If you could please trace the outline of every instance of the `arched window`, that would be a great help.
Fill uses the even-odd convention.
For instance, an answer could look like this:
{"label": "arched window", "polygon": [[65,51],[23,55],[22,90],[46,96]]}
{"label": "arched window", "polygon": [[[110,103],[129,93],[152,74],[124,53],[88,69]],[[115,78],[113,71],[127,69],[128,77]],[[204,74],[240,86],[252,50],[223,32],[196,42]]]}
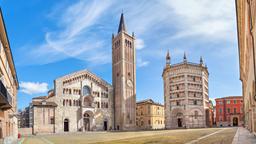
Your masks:
{"label": "arched window", "polygon": [[69,100],[69,105],[72,106],[72,102],[73,101]]}
{"label": "arched window", "polygon": [[66,98],[66,104],[64,105],[68,106],[68,100]]}
{"label": "arched window", "polygon": [[197,105],[197,100],[194,100],[194,105]]}
{"label": "arched window", "polygon": [[195,119],[197,119],[198,115],[198,111],[195,111]]}
{"label": "arched window", "polygon": [[84,86],[83,89],[83,96],[86,96],[91,94],[90,89],[88,86]]}
{"label": "arched window", "polygon": [[63,100],[63,106],[65,106],[65,100]]}

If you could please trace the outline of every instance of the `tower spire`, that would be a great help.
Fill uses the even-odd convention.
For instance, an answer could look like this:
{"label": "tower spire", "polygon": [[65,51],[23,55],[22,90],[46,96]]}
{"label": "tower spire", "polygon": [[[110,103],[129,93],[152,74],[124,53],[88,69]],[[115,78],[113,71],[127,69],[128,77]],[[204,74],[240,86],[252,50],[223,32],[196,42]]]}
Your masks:
{"label": "tower spire", "polygon": [[184,52],[183,61],[186,62],[187,62],[186,52]]}
{"label": "tower spire", "polygon": [[122,31],[125,31],[126,33],[126,26],[125,25],[123,11],[121,14],[119,26],[118,31],[118,33]]}
{"label": "tower spire", "polygon": [[170,57],[169,50],[167,51],[166,60],[166,64],[167,66],[170,65]]}
{"label": "tower spire", "polygon": [[201,55],[200,60],[200,64],[203,65],[203,59]]}

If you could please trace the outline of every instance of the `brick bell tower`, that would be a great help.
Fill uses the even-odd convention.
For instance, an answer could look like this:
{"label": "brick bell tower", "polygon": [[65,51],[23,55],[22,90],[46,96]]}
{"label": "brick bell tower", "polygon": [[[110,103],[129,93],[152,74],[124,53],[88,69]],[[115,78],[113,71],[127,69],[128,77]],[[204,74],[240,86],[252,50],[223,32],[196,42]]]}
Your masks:
{"label": "brick bell tower", "polygon": [[136,53],[135,44],[135,37],[133,32],[132,36],[128,34],[126,28],[124,20],[124,16],[122,12],[121,16],[118,31],[116,37],[113,33],[112,38],[112,81],[114,89],[114,126],[116,130],[134,130],[136,127],[135,123],[136,121],[135,115],[136,117],[136,60],[135,51]]}

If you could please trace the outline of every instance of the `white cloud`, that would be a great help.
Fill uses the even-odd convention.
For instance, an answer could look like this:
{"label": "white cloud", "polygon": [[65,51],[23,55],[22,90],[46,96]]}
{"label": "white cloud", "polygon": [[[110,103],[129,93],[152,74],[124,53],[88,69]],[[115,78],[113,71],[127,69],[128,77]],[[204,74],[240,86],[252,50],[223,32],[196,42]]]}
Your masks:
{"label": "white cloud", "polygon": [[[46,32],[44,41],[35,45],[25,45],[20,53],[24,53],[17,62],[28,64],[45,64],[54,62],[69,58],[74,58],[85,61],[94,65],[106,64],[111,62],[111,33],[117,30],[120,12],[124,9],[125,19],[126,25],[129,32],[134,32],[137,38],[136,43],[137,52],[140,57],[146,57],[147,59],[158,58],[156,54],[164,55],[159,52],[159,48],[166,49],[171,46],[176,46],[176,40],[190,40],[197,39],[193,45],[189,45],[190,48],[201,43],[221,43],[236,39],[235,29],[235,9],[234,2],[229,0],[224,1],[222,0],[180,0],[150,1],[144,0],[138,1],[130,1],[124,4],[123,1],[113,0],[96,1],[98,0],[88,1],[81,0],[72,4],[60,4],[60,6],[50,12],[50,17],[54,19],[55,24],[57,28]],[[26,57],[25,61],[22,59]],[[187,43],[181,44],[186,45]]]}
{"label": "white cloud", "polygon": [[137,61],[137,66],[140,67],[144,67],[148,66],[149,62],[150,61],[145,61],[140,58],[138,58]]}
{"label": "white cloud", "polygon": [[139,50],[143,49],[145,46],[145,44],[143,40],[141,39],[136,39],[135,43],[136,41],[136,49]]}
{"label": "white cloud", "polygon": [[[54,10],[54,13],[49,14],[57,16],[56,22],[57,27],[55,30],[46,32],[44,42],[36,45],[30,45],[24,46],[23,51],[24,49],[27,51],[28,59],[29,63],[42,64],[50,63],[68,58],[74,58],[95,63],[99,62],[103,63],[109,62],[111,58],[109,55],[108,51],[101,50],[105,47],[105,42],[99,35],[95,35],[92,31],[98,28],[97,27],[93,29],[92,25],[96,25],[100,17],[104,12],[111,4],[111,0],[97,1],[82,1],[82,0],[75,3],[65,8],[63,12],[63,5],[60,10]],[[100,51],[100,58],[99,55],[96,62],[95,57]]]}
{"label": "white cloud", "polygon": [[180,38],[197,36],[198,37],[207,39],[207,41],[216,40],[230,40],[231,36],[235,34],[235,2],[228,0],[202,0],[171,0],[163,2],[172,9],[176,19],[178,31],[174,36],[174,38]]}
{"label": "white cloud", "polygon": [[33,94],[37,94],[46,93],[48,90],[48,84],[43,82],[44,83],[36,82],[21,82],[20,84],[21,92],[32,95]]}

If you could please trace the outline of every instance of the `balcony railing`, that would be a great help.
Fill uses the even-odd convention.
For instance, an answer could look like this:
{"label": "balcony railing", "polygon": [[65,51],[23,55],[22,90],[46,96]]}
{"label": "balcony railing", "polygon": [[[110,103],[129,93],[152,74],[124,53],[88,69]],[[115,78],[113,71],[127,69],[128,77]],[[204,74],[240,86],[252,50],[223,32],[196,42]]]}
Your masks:
{"label": "balcony railing", "polygon": [[2,82],[1,80],[0,83],[0,109],[6,110],[4,109],[10,109],[12,106],[12,98],[10,94],[7,90],[3,83]]}

